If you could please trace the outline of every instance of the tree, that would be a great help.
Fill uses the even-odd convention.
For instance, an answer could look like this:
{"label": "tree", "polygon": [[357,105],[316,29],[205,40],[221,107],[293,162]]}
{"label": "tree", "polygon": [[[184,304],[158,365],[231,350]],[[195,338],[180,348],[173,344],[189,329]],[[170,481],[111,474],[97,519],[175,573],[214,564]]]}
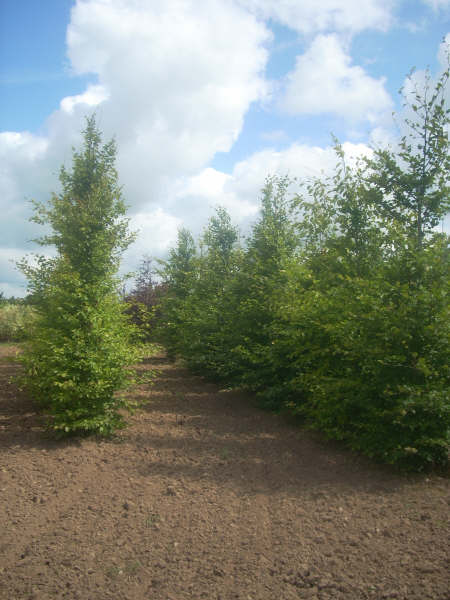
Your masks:
{"label": "tree", "polygon": [[167,285],[156,280],[153,265],[153,260],[149,255],[145,255],[142,259],[137,274],[134,287],[129,294],[125,295],[125,299],[127,306],[126,313],[130,316],[133,323],[138,326],[143,339],[148,341],[153,340],[156,329],[156,325],[161,315],[159,308],[163,298],[167,291]]}
{"label": "tree", "polygon": [[423,86],[418,86],[411,73],[408,79],[410,86],[409,93],[402,87],[405,111],[412,113],[412,118],[406,117],[403,122],[405,133],[399,142],[399,151],[396,153],[389,149],[377,150],[373,159],[367,161],[372,173],[368,180],[372,187],[373,200],[382,217],[388,220],[393,220],[401,225],[418,250],[422,247],[426,235],[435,227],[450,208],[450,146],[449,142],[450,108],[446,106],[445,89],[449,79],[450,71],[448,66],[433,88],[430,72],[426,70]]}
{"label": "tree", "polygon": [[31,340],[24,350],[25,383],[47,414],[49,427],[59,433],[89,433],[108,434],[125,423],[118,409],[130,405],[116,394],[128,385],[131,372],[126,368],[137,359],[138,354],[132,343],[135,330],[129,323],[119,296],[120,282],[117,275],[121,254],[135,238],[128,230],[128,221],[115,166],[116,150],[115,141],[103,144],[93,116],[87,119],[82,150],[73,152],[73,163],[71,172],[63,166],[60,171],[61,193],[52,195],[48,204],[34,202],[35,213],[31,220],[50,228],[50,233],[36,240],[40,245],[56,247],[56,256],[52,258],[38,257],[35,266],[23,261],[18,265],[27,275],[37,314]]}
{"label": "tree", "polygon": [[153,290],[155,284],[154,279],[154,270],[152,267],[152,259],[149,255],[144,255],[139,268],[136,279],[136,284],[133,293],[137,300],[147,306],[150,306]]}
{"label": "tree", "polygon": [[279,300],[280,293],[286,284],[286,266],[294,258],[298,243],[298,236],[291,215],[292,204],[288,197],[290,181],[287,176],[268,176],[261,192],[261,210],[259,218],[252,228],[240,269],[232,283],[232,292],[234,296],[233,316],[231,324],[234,335],[234,346],[231,353],[233,360],[233,376],[236,383],[254,389],[260,389],[273,384],[283,376],[282,369],[277,372],[273,369],[272,358],[275,309]]}
{"label": "tree", "polygon": [[163,278],[170,286],[175,296],[182,299],[188,294],[192,286],[192,279],[195,266],[196,249],[194,240],[190,231],[185,228],[181,228],[178,232],[177,244],[176,248],[170,250],[168,261],[162,263],[163,267],[161,274]]}
{"label": "tree", "polygon": [[223,207],[217,207],[215,215],[211,217],[203,237],[203,241],[208,249],[209,261],[215,270],[218,277],[228,271],[232,257],[233,251],[238,239],[238,233],[236,228],[232,225],[230,216]]}
{"label": "tree", "polygon": [[354,167],[347,165],[342,147],[336,142],[338,163],[334,174],[305,183],[306,193],[287,200],[288,178],[269,177],[262,192],[262,210],[244,249],[232,248],[237,234],[225,212],[212,217],[203,239],[202,254],[184,269],[178,250],[171,255],[169,292],[179,299],[171,318],[174,346],[189,366],[232,385],[253,389],[267,408],[289,410],[329,436],[346,442],[350,447],[382,460],[416,470],[447,464],[450,420],[449,391],[450,375],[449,236],[432,230],[449,208],[448,112],[444,100],[444,87],[449,77],[446,71],[432,91],[427,74],[423,91],[416,88],[414,102],[409,108],[416,117],[403,122],[405,136],[399,141],[399,151],[378,150],[371,160],[360,159]]}
{"label": "tree", "polygon": [[449,74],[447,69],[432,89],[430,75],[426,73],[423,88],[413,87],[413,96],[405,96],[406,107],[413,116],[404,118],[402,125],[405,134],[399,142],[399,151],[376,150],[373,158],[347,169],[341,148],[336,146],[341,162],[332,178],[316,180],[307,188],[310,198],[300,204],[304,221],[298,227],[305,245],[301,263],[288,268],[289,285],[284,289],[279,315],[278,335],[271,350],[281,366],[288,357],[291,369],[285,373],[281,397],[289,399],[287,406],[330,436],[344,440],[353,448],[407,468],[422,469],[435,464],[446,464],[448,459],[450,352],[448,293],[449,289],[449,267],[448,236],[432,231],[449,207],[449,112],[446,108],[444,90]]}
{"label": "tree", "polygon": [[166,347],[169,358],[174,359],[179,350],[181,339],[181,328],[184,320],[183,309],[186,299],[191,292],[196,274],[196,249],[194,240],[191,233],[186,228],[182,228],[178,231],[177,246],[171,249],[167,261],[161,261],[162,267],[159,272],[163,282],[168,289],[162,300],[161,307],[161,318],[158,337]]}
{"label": "tree", "polygon": [[229,348],[229,339],[233,331],[232,299],[229,295],[229,285],[238,267],[240,251],[237,246],[238,238],[238,230],[232,223],[230,216],[223,207],[217,207],[215,213],[210,219],[201,239],[201,255],[197,261],[197,273],[191,294],[186,298],[185,305],[184,339],[187,343],[184,347],[184,357],[188,365],[216,377],[223,377],[223,367],[227,365],[227,352]]}

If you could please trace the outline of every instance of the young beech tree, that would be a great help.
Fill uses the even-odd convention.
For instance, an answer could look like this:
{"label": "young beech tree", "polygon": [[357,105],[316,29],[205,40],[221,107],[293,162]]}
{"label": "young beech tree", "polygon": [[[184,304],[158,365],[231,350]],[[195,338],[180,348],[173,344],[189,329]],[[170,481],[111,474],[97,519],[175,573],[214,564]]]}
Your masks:
{"label": "young beech tree", "polygon": [[[425,72],[423,85],[418,84],[411,74],[408,79],[408,85],[402,89],[405,110],[411,117],[405,117],[402,124],[405,132],[399,143],[399,148],[397,152],[387,149],[376,151],[373,159],[366,161],[372,172],[368,178],[374,203],[382,218],[398,223],[411,241],[413,247],[420,250],[423,246],[426,237],[450,209],[450,143],[449,139],[450,111],[445,93],[450,74],[450,69],[448,65],[434,86],[429,72]],[[450,45],[447,49],[450,66]]]}
{"label": "young beech tree", "polygon": [[292,219],[291,202],[288,197],[290,181],[287,176],[268,176],[261,192],[261,209],[259,218],[253,227],[247,242],[247,246],[241,267],[233,283],[234,300],[235,304],[232,325],[234,332],[233,365],[235,382],[255,390],[273,384],[278,374],[272,371],[270,357],[273,342],[272,331],[274,316],[274,309],[277,304],[280,293],[286,284],[286,266],[294,257],[298,244],[298,237]]}
{"label": "young beech tree", "polygon": [[23,357],[26,384],[49,417],[49,428],[61,433],[92,433],[107,434],[125,424],[117,409],[129,405],[115,394],[129,383],[131,373],[125,368],[139,357],[131,344],[135,331],[124,314],[119,295],[120,280],[116,277],[121,255],[135,237],[128,231],[128,221],[115,167],[116,148],[114,140],[102,146],[101,135],[96,125],[94,116],[87,119],[82,150],[73,152],[73,168],[69,172],[63,166],[60,171],[61,193],[52,195],[48,204],[34,203],[35,214],[32,220],[50,228],[50,233],[35,241],[43,245],[56,247],[56,257],[49,259],[39,257],[35,266],[24,261],[19,265],[27,276],[38,316]]}
{"label": "young beech tree", "polygon": [[161,312],[161,318],[158,336],[161,342],[165,345],[169,358],[174,359],[179,352],[182,341],[182,329],[184,321],[184,308],[187,298],[192,292],[193,284],[196,277],[196,249],[195,242],[190,231],[182,227],[178,232],[177,244],[176,248],[170,250],[168,261],[160,261],[162,267],[158,273],[167,289],[167,293],[163,296],[160,308]]}
{"label": "young beech tree", "polygon": [[227,351],[227,344],[232,326],[232,316],[229,311],[231,299],[228,295],[229,283],[237,269],[240,252],[238,248],[238,232],[226,210],[218,206],[215,213],[210,219],[201,239],[201,254],[197,262],[197,273],[192,292],[185,302],[185,319],[183,327],[185,345],[180,350],[184,353],[188,366],[217,377],[221,375]]}

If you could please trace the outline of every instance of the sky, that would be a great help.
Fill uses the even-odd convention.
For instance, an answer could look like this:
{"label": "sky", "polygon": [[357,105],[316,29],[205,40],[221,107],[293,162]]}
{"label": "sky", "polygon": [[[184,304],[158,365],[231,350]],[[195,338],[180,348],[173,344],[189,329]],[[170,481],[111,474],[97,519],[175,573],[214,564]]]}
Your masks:
{"label": "sky", "polygon": [[198,237],[217,206],[224,206],[244,232],[257,217],[261,189],[268,174],[290,175],[301,180],[331,172],[335,163],[332,135],[337,136],[349,157],[367,153],[373,148],[393,143],[398,133],[391,113],[402,114],[402,100],[398,93],[412,67],[418,82],[427,67],[436,79],[445,65],[444,48],[450,46],[450,0],[158,0],[0,0],[0,291],[6,296],[25,296],[27,283],[13,263],[27,254],[52,252],[30,241],[42,234],[41,227],[29,221],[32,214],[31,199],[43,201],[59,190],[58,174],[61,166],[71,167],[72,147],[80,147],[86,117],[94,112],[106,142],[114,136],[118,144],[117,166],[133,229],[139,230],[137,242],[124,254],[123,271],[135,271],[144,255],[163,259],[176,241],[178,228],[187,227]]}

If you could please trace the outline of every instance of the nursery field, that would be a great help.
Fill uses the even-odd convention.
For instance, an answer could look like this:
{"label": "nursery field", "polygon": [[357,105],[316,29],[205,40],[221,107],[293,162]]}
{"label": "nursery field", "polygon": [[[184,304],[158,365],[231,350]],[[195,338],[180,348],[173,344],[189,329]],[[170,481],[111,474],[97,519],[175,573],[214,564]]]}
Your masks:
{"label": "nursery field", "polygon": [[182,600],[186,599],[229,600],[394,600],[447,600],[449,596],[448,533],[450,482],[446,474],[404,475],[360,457],[282,417],[260,411],[249,394],[224,390],[158,355],[139,365],[139,371],[155,371],[154,384],[142,384],[131,393],[144,402],[142,409],[129,418],[130,426],[110,439],[49,439],[29,398],[9,379],[21,369],[14,360],[15,346],[0,343],[0,598],[6,600],[82,599],[87,600]]}

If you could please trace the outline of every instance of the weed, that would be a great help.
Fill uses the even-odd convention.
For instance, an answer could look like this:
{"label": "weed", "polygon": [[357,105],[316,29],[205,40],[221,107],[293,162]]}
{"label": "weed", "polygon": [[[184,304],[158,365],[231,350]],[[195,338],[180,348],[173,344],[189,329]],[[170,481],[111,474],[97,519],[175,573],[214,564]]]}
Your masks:
{"label": "weed", "polygon": [[160,521],[160,517],[159,514],[155,513],[149,513],[145,521],[146,527],[151,527],[153,526]]}
{"label": "weed", "polygon": [[137,560],[126,561],[125,566],[121,567],[116,565],[111,566],[106,569],[105,574],[108,578],[113,579],[117,578],[119,576],[124,574],[130,577],[136,575],[137,573],[142,567],[141,563]]}
{"label": "weed", "polygon": [[120,567],[114,565],[106,569],[105,574],[108,578],[113,579],[117,578],[121,573],[121,571]]}
{"label": "weed", "polygon": [[219,455],[222,460],[227,460],[230,458],[231,454],[229,449],[227,448],[222,448],[219,454]]}
{"label": "weed", "polygon": [[134,560],[132,561],[128,561],[124,567],[124,571],[126,575],[131,576],[136,575],[136,573],[140,570],[142,566],[140,562],[138,560]]}

